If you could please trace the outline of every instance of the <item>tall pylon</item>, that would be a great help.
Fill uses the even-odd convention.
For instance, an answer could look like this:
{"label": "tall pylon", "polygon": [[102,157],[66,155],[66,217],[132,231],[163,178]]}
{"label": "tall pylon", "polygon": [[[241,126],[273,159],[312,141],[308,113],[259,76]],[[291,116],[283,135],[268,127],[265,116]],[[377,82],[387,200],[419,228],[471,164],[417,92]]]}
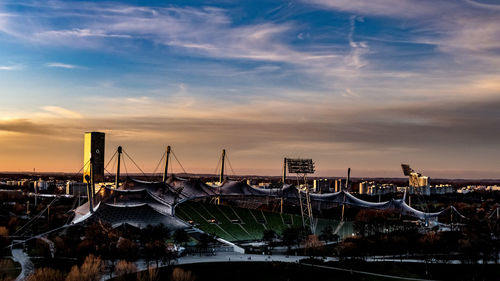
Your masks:
{"label": "tall pylon", "polygon": [[219,181],[222,186],[222,182],[224,181],[224,170],[225,164],[226,150],[224,149],[222,150],[221,161],[221,166],[219,180]]}
{"label": "tall pylon", "polygon": [[221,194],[221,187],[223,183],[224,179],[224,170],[225,166],[226,150],[224,149],[223,148],[220,160],[221,165],[219,177],[219,185],[217,188],[217,194],[219,194],[212,199],[212,200],[215,204],[220,205],[221,201],[220,192]]}
{"label": "tall pylon", "polygon": [[171,147],[169,146],[167,146],[166,153],[164,169],[163,178],[163,182],[166,182],[168,178],[168,174],[169,160],[171,151]]}
{"label": "tall pylon", "polygon": [[345,208],[346,195],[345,192],[348,192],[349,190],[350,177],[350,173],[351,169],[349,167],[348,170],[345,186],[343,194],[342,209],[341,222],[345,221],[344,220]]}
{"label": "tall pylon", "polygon": [[120,173],[120,169],[122,153],[122,147],[120,146],[118,146],[117,151],[118,156],[117,161],[117,168],[115,180],[115,188],[118,189],[119,187]]}

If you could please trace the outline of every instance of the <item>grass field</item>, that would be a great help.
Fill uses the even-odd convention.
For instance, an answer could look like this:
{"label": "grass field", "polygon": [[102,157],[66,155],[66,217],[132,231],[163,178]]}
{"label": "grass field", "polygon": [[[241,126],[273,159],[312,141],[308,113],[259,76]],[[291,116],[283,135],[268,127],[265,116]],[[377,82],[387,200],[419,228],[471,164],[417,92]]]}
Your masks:
{"label": "grass field", "polygon": [[[192,221],[195,226],[206,232],[230,241],[258,240],[262,238],[263,231],[269,229],[273,230],[280,235],[283,230],[289,227],[298,227],[302,226],[302,220],[301,216],[293,214],[283,214],[272,212],[221,205],[190,201],[182,204],[176,208],[176,215],[185,221]],[[317,223],[316,234],[320,235],[323,228],[330,226],[335,230],[340,221],[318,218]],[[338,236],[345,237],[352,235],[352,223],[346,222],[339,231]]]}

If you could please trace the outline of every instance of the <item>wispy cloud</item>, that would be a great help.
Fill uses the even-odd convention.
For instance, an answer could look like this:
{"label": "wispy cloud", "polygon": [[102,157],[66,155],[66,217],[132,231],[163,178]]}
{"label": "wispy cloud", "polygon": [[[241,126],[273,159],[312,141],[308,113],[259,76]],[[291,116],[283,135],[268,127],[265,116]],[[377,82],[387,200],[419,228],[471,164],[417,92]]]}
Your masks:
{"label": "wispy cloud", "polygon": [[349,44],[351,48],[350,54],[345,58],[348,65],[352,66],[358,69],[363,67],[367,65],[367,61],[363,57],[369,50],[367,42],[356,42],[353,37],[354,37],[356,26],[356,21],[362,22],[364,21],[362,17],[350,16],[350,30],[348,36]]}
{"label": "wispy cloud", "polygon": [[49,62],[51,63],[46,63],[45,66],[49,67],[60,68],[71,69],[80,68],[82,67],[72,64],[68,64],[56,62]]}
{"label": "wispy cloud", "polygon": [[81,38],[91,37],[104,38],[133,38],[129,35],[117,34],[109,34],[102,30],[98,30],[84,29],[75,28],[70,30],[51,30],[35,33],[34,36],[41,40],[63,39],[67,38],[67,39],[76,37]]}
{"label": "wispy cloud", "polygon": [[[283,155],[296,153],[312,157],[321,164],[319,169],[340,169],[356,155],[362,159],[354,168],[359,171],[374,165],[387,168],[393,167],[397,176],[399,163],[403,159],[427,163],[425,159],[429,157],[428,170],[438,166],[429,159],[452,168],[469,165],[477,169],[488,168],[488,156],[475,163],[478,153],[494,157],[500,132],[496,125],[500,120],[500,116],[497,109],[500,104],[498,98],[477,102],[466,102],[443,103],[421,102],[410,105],[400,104],[390,104],[373,108],[369,107],[331,110],[332,104],[320,105],[306,113],[311,117],[299,122],[294,119],[282,118],[274,113],[276,104],[265,107],[265,102],[253,104],[251,110],[242,106],[227,108],[217,114],[201,116],[169,116],[147,113],[142,116],[116,116],[84,118],[76,124],[70,120],[54,122],[49,119],[39,119],[35,121],[27,119],[0,121],[0,130],[21,133],[25,136],[51,133],[43,143],[66,137],[71,144],[62,156],[81,144],[82,133],[90,128],[107,132],[112,143],[124,145],[128,151],[134,151],[140,161],[148,169],[153,170],[166,142],[173,145],[190,171],[195,172],[207,171],[222,144],[231,151],[232,159],[237,161],[238,167],[250,171],[257,165],[272,171]],[[457,154],[456,150],[464,146],[480,148],[476,150],[464,150]],[[17,142],[10,143],[0,140],[2,147],[9,147]],[[296,105],[289,110],[297,112],[300,106]],[[432,154],[440,155],[440,160],[433,159]],[[206,168],[197,169],[200,165]],[[318,122],[319,117],[324,121]],[[422,159],[421,154],[427,155]]]}
{"label": "wispy cloud", "polygon": [[22,66],[18,65],[0,65],[0,71],[4,70],[5,71],[18,70],[22,69]]}
{"label": "wispy cloud", "polygon": [[[369,1],[361,0],[337,0],[333,1],[329,0],[303,0],[311,4],[315,4],[319,6],[340,11],[344,11],[358,13],[365,15],[386,16],[401,18],[417,18],[430,15],[438,14],[439,7],[448,6],[448,1],[441,1],[437,3],[431,0],[373,0]],[[430,5],[436,5],[433,7]]]}
{"label": "wispy cloud", "polygon": [[[305,69],[318,69],[317,73],[326,73],[325,69],[335,67],[340,73],[343,66],[349,68],[352,63],[359,65],[359,51],[349,55],[348,45],[341,46],[346,50],[335,48],[295,48],[290,41],[295,40],[299,28],[293,21],[248,23],[235,25],[231,16],[231,10],[209,7],[192,8],[188,7],[139,7],[120,4],[94,4],[85,2],[76,10],[73,5],[55,1],[45,4],[35,11],[25,12],[23,18],[28,17],[37,25],[27,24],[20,16],[9,19],[9,34],[36,44],[66,46],[78,49],[85,48],[119,51],[123,48],[120,40],[129,40],[126,45],[141,44],[145,40],[169,48],[177,54],[187,54],[191,56],[221,59],[287,63]],[[55,24],[70,16],[79,19],[62,26]],[[44,21],[39,21],[39,12],[44,10]],[[342,58],[347,56],[345,63]]]}
{"label": "wispy cloud", "polygon": [[[402,157],[417,158],[433,167],[445,162],[462,163],[462,169],[475,161],[478,168],[488,166],[493,160],[482,163],[467,149],[474,146],[489,159],[496,151],[495,141],[500,135],[497,128],[500,85],[500,20],[497,9],[469,1],[396,0],[342,1],[312,0],[283,5],[268,4],[257,16],[245,14],[240,8],[225,7],[158,5],[150,7],[119,3],[100,3],[80,1],[78,6],[64,1],[25,1],[21,10],[15,1],[8,2],[6,12],[0,12],[0,40],[7,42],[2,51],[19,44],[22,58],[33,58],[33,64],[40,64],[40,55],[23,49],[43,49],[43,66],[68,69],[83,68],[73,56],[86,56],[95,67],[69,95],[64,85],[73,77],[56,71],[46,81],[51,86],[35,91],[41,95],[22,113],[18,101],[0,103],[0,113],[21,118],[16,122],[1,121],[0,130],[17,135],[16,126],[26,134],[41,128],[53,128],[51,136],[70,136],[69,142],[79,145],[82,130],[106,130],[117,141],[127,142],[143,154],[146,162],[154,144],[162,149],[167,141],[184,147],[190,161],[199,165],[209,149],[218,150],[223,144],[233,148],[249,166],[258,166],[256,154],[267,162],[291,152],[308,154],[334,168],[356,160],[359,166],[398,167]],[[24,91],[32,98],[34,90],[7,80],[2,92]],[[42,94],[51,91],[57,98],[57,105],[47,105]],[[16,59],[7,58],[0,70],[14,70]],[[0,142],[11,147],[21,142],[21,137]],[[68,51],[61,55],[57,53],[63,48]]]}
{"label": "wispy cloud", "polygon": [[70,118],[77,119],[83,118],[83,116],[81,114],[62,107],[56,106],[45,106],[41,108],[43,109],[43,110],[52,114],[53,114],[58,117]]}

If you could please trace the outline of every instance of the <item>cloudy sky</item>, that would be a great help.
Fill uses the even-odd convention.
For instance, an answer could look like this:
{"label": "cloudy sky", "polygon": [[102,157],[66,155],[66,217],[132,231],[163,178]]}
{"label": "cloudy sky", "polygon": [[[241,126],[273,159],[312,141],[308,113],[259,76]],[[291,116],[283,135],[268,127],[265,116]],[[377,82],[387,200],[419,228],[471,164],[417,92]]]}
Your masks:
{"label": "cloudy sky", "polygon": [[83,163],[83,132],[96,130],[106,132],[108,158],[119,144],[147,171],[153,171],[161,157],[166,145],[170,145],[188,172],[214,173],[221,148],[226,148],[236,174],[279,175],[283,157],[309,157],[315,159],[318,176],[343,176],[350,166],[354,176],[401,176],[400,163],[410,163],[415,169],[433,177],[476,178],[500,178],[500,2],[495,0],[382,0],[210,1],[39,1],[5,0],[0,3],[0,171],[78,171]]}

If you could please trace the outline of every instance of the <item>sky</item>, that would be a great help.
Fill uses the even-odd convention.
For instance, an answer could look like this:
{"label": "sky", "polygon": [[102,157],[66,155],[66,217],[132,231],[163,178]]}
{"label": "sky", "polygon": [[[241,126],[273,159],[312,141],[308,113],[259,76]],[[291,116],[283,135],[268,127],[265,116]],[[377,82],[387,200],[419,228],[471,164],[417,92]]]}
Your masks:
{"label": "sky", "polygon": [[[354,177],[403,176],[399,164],[406,163],[425,175],[441,178],[500,178],[500,0],[377,0],[215,1],[44,1],[4,0],[0,3],[0,171],[46,171],[77,172],[83,165],[83,136],[86,131],[106,132],[106,158],[110,158],[119,144],[146,171],[153,172],[167,145],[171,145],[185,170],[192,173],[214,173],[221,150],[225,147],[235,174],[280,175],[283,157],[313,158],[316,164],[316,176],[344,176],[349,166]],[[180,172],[180,165],[174,162],[174,172]]]}

